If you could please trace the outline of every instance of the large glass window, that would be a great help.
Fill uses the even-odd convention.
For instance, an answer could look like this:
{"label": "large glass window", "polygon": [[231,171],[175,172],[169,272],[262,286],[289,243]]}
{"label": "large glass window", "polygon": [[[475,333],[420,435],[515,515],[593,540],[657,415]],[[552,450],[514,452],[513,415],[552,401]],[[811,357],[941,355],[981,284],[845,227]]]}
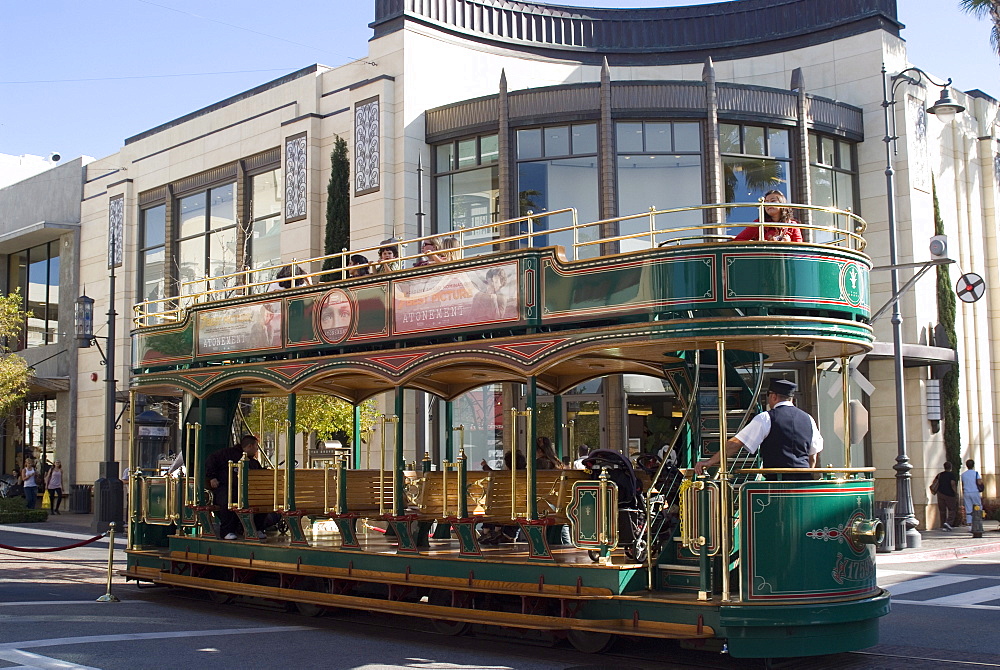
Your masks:
{"label": "large glass window", "polygon": [[177,265],[179,273],[181,295],[195,293],[211,288],[219,288],[236,284],[235,278],[218,280],[212,287],[201,281],[207,276],[216,277],[236,272],[237,266],[237,231],[235,211],[235,183],[222,186],[178,199],[178,216]]}
{"label": "large glass window", "polygon": [[[280,250],[282,181],[280,177],[280,170],[276,169],[251,177],[251,228],[248,234],[247,259],[246,264],[253,268],[271,267],[279,264],[281,260],[281,248]],[[274,277],[255,276],[254,281],[265,281]],[[271,275],[276,274],[278,270],[272,270]]]}
{"label": "large glass window", "polygon": [[[854,144],[840,139],[819,135],[810,135],[811,152],[810,177],[813,204],[847,210],[856,211],[857,175]],[[846,224],[843,219],[824,212],[813,212],[813,224],[820,226],[838,226],[842,227]],[[835,237],[833,232],[816,231],[814,242],[830,242]]]}
{"label": "large glass window", "polygon": [[[485,226],[497,221],[499,209],[498,139],[496,134],[463,139],[435,146],[436,225],[434,231],[441,233]],[[485,229],[463,234],[464,246],[490,241],[494,236],[494,230]],[[493,252],[492,246],[485,246],[478,249],[467,250],[466,255]]]}
{"label": "large glass window", "polygon": [[[700,125],[696,122],[620,122],[616,124],[618,207],[619,217],[648,212],[651,207],[660,210],[701,204],[703,200]],[[703,221],[699,211],[670,214],[656,222],[657,229],[697,226]],[[643,218],[622,222],[619,227],[619,235],[641,234],[649,230],[649,218]],[[637,238],[621,241],[620,249],[625,251],[648,248],[652,242],[647,234]],[[658,243],[671,237],[687,237],[700,232],[679,230],[656,238]]]}
{"label": "large glass window", "polygon": [[60,267],[59,242],[50,242],[8,256],[8,291],[12,292],[19,289],[23,299],[22,308],[29,313],[18,349],[54,343],[58,341],[59,273]]}
{"label": "large glass window", "polygon": [[[599,220],[599,203],[597,147],[597,127],[593,123],[517,130],[518,185],[517,189],[519,214],[540,213],[572,207],[576,209],[579,224]],[[563,245],[569,257],[574,257],[574,242],[572,230],[534,236],[531,246]],[[549,230],[573,226],[572,215],[568,214],[537,219],[532,221],[532,232]],[[593,244],[579,247],[576,257],[594,257],[600,254],[599,245]],[[597,240],[599,236],[598,228],[584,228],[577,239],[581,243]]]}
{"label": "large glass window", "polygon": [[[721,123],[720,128],[720,146],[723,164],[726,202],[757,203],[769,190],[779,190],[791,201],[792,184],[791,180],[790,131],[784,128]],[[745,223],[753,222],[758,216],[758,210],[751,206],[731,209],[727,216],[727,223],[735,226],[728,231],[731,235],[740,232]]]}
{"label": "large glass window", "polygon": [[[160,205],[140,211],[140,244],[139,255],[140,277],[139,282],[141,294],[140,301],[160,301],[166,297],[165,286],[165,261],[166,205]],[[161,305],[155,304],[150,306],[152,311],[160,311]]]}

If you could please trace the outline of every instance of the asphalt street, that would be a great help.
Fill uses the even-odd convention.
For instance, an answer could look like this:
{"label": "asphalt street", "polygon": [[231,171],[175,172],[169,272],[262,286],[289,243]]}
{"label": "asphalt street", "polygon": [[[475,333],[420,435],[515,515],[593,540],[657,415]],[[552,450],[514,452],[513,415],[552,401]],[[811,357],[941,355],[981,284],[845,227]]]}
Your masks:
{"label": "asphalt street", "polygon": [[[671,642],[624,639],[609,653],[594,657],[522,632],[482,629],[470,637],[441,637],[424,621],[363,612],[338,611],[314,619],[288,611],[284,604],[249,600],[220,606],[199,593],[127,585],[116,575],[111,590],[122,602],[95,602],[105,591],[109,542],[102,540],[88,546],[55,553],[20,553],[0,549],[0,668],[136,670],[205,667],[213,669],[303,667],[376,669],[405,668],[427,670],[656,670],[662,668],[764,668],[761,661],[738,661],[715,653],[683,651]],[[1000,668],[1000,649],[995,624],[1000,618],[1000,556],[999,551],[960,558],[879,564],[879,583],[894,593],[892,612],[881,621],[881,644],[864,652],[775,662],[774,666],[791,670],[831,668]],[[24,547],[45,547],[69,544],[91,535],[87,532],[68,532],[36,526],[0,526],[0,543]],[[115,569],[124,566],[124,542],[117,541]]]}

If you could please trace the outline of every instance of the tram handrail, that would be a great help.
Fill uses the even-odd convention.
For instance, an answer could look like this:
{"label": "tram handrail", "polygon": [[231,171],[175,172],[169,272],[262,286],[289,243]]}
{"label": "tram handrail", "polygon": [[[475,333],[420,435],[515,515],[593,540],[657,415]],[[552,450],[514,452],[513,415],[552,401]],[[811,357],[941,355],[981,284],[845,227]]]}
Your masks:
{"label": "tram handrail", "polygon": [[[410,244],[416,244],[418,253],[398,256],[395,260],[403,271],[403,264],[421,257],[420,247],[425,240],[438,242],[450,238],[457,239],[458,245],[445,251],[457,261],[483,249],[534,247],[537,239],[560,233],[572,234],[571,261],[591,256],[588,250],[598,247],[598,256],[603,246],[644,239],[649,249],[680,243],[728,242],[734,238],[720,232],[726,228],[756,224],[739,223],[714,225],[704,221],[696,225],[660,226],[657,218],[681,213],[723,209],[757,208],[760,232],[769,225],[764,222],[764,202],[755,203],[705,204],[658,210],[652,207],[647,212],[615,217],[579,224],[575,207],[537,213],[531,212],[511,219],[404,240],[399,239],[387,244],[404,249]],[[137,302],[133,308],[133,322],[136,328],[180,321],[191,306],[214,300],[265,293],[269,286],[279,281],[325,283],[331,275],[338,281],[347,279],[349,257],[356,254],[376,254],[386,243],[352,251],[347,249],[327,255],[257,268],[245,268],[224,274],[181,282],[178,295]],[[866,245],[863,235],[867,227],[866,222],[852,211],[817,205],[786,203],[786,208],[827,213],[833,218],[833,225],[795,223],[796,228],[832,234],[831,241],[818,243],[829,246],[844,246],[862,252]],[[641,219],[649,219],[648,229],[638,232],[602,237],[601,229]],[[561,227],[536,228],[536,221],[569,214],[572,223]],[[292,277],[279,279],[273,276],[276,271],[287,267],[292,268]],[[466,243],[466,238],[477,233],[488,233],[487,239]],[[581,233],[596,228],[599,233],[592,239],[581,239]],[[323,269],[323,264],[336,259],[340,267]],[[377,258],[364,267],[374,268],[379,265]],[[294,274],[302,265],[310,269],[302,274]],[[204,284],[205,291],[190,290]],[[681,236],[677,233],[697,233]]]}
{"label": "tram handrail", "polygon": [[735,469],[731,472],[743,474],[781,474],[802,473],[835,474],[839,473],[848,474],[871,473],[876,471],[876,467],[842,467],[826,466],[828,467],[806,468],[745,468]]}

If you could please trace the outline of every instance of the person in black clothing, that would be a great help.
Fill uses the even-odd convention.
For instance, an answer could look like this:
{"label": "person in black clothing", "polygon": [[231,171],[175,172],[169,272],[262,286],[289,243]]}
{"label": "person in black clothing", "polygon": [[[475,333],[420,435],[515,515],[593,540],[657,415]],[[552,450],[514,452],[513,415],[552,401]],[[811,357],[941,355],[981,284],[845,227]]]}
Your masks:
{"label": "person in black clothing", "polygon": [[931,492],[936,494],[942,529],[949,531],[953,529],[952,523],[957,519],[958,510],[956,485],[958,478],[953,471],[953,466],[951,462],[945,462],[943,466],[944,470],[937,475],[931,485]]}
{"label": "person in black clothing", "polygon": [[[770,383],[767,394],[768,411],[760,413],[745,427],[726,443],[727,456],[733,456],[743,447],[752,454],[760,450],[764,468],[817,468],[819,453],[823,448],[823,441],[818,428],[812,417],[792,404],[791,397],[797,388],[795,383],[788,380],[774,379]],[[718,464],[721,455],[717,453],[711,457],[696,463],[694,469],[697,474],[703,474],[706,468]],[[779,480],[793,481],[814,479],[812,473],[784,473],[776,476]]]}
{"label": "person in black clothing", "polygon": [[[245,456],[249,462],[248,469],[263,469],[257,459],[259,444],[257,437],[246,434],[241,440],[239,445],[219,450],[209,455],[206,461],[206,477],[213,494],[213,504],[218,507],[217,514],[220,524],[220,534],[225,540],[236,540],[242,528],[239,519],[228,507],[231,484],[229,462],[238,462]],[[263,513],[254,516],[254,522],[258,529],[265,527],[269,520],[269,514]],[[258,539],[263,539],[263,530],[258,530]]]}

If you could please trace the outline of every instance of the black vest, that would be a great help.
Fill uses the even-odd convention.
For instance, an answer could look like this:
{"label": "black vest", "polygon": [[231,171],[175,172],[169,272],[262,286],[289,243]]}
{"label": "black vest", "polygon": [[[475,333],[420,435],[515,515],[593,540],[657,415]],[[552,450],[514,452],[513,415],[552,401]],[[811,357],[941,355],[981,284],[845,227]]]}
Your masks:
{"label": "black vest", "polygon": [[[771,430],[761,444],[760,452],[764,468],[809,468],[809,452],[813,432],[811,419],[807,413],[791,405],[782,405],[769,410],[771,421]],[[812,479],[811,473],[804,473],[801,477],[797,475],[783,475],[780,479]]]}

